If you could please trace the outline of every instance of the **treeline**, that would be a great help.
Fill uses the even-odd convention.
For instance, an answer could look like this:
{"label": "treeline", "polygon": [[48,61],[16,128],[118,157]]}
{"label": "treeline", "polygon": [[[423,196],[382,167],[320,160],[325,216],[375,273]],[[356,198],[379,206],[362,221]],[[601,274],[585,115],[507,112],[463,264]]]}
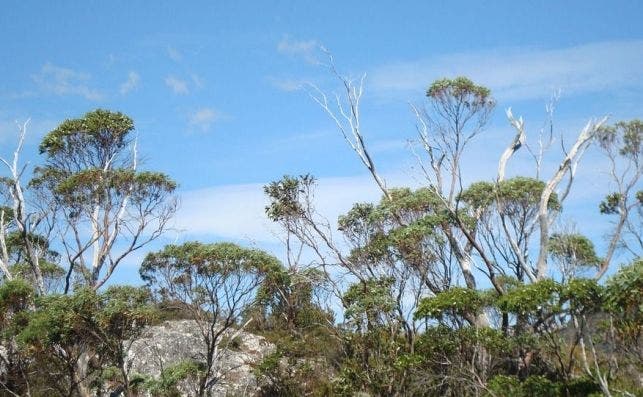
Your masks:
{"label": "treeline", "polygon": [[[187,242],[147,254],[139,269],[146,286],[104,286],[126,257],[162,235],[176,209],[175,182],[163,173],[139,170],[133,121],[123,114],[100,110],[63,123],[44,137],[39,149],[44,158],[28,181],[19,157],[26,130],[22,128],[14,158],[4,161],[8,173],[0,181],[0,269],[3,273],[0,288],[0,394],[10,396],[181,395],[187,382],[193,395],[208,396],[221,378],[221,357],[233,347],[241,330],[262,334],[277,346],[255,369],[261,396],[535,396],[640,395],[643,351],[641,342],[643,274],[641,223],[643,193],[640,189],[642,121],[609,123],[604,119],[589,122],[573,142],[561,139],[560,161],[550,170],[546,165],[558,146],[553,123],[530,143],[522,119],[506,113],[516,135],[499,158],[496,179],[463,185],[462,164],[496,106],[489,90],[464,78],[438,80],[427,89],[425,104],[412,106],[418,132],[413,151],[426,182],[421,188],[390,188],[370,155],[360,122],[361,84],[338,75],[345,91],[334,106],[320,90],[310,94],[330,117],[383,193],[378,203],[357,203],[333,224],[315,210],[315,179],[309,175],[285,177],[266,186],[267,216],[283,230],[285,254],[283,262],[263,251],[228,243]],[[159,377],[132,372],[128,348],[146,327],[174,317],[192,319],[202,337],[202,356],[164,368]],[[560,220],[585,151],[603,154],[612,189],[595,198],[597,218],[583,222],[611,222],[604,250],[598,253],[591,238]],[[534,159],[533,175],[507,177],[509,164],[518,151],[527,151]]]}

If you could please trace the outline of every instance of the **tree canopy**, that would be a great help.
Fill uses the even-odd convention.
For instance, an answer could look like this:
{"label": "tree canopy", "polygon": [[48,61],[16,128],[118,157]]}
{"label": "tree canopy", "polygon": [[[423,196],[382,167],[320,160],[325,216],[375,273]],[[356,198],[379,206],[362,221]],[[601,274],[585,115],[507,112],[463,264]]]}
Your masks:
{"label": "tree canopy", "polygon": [[[119,112],[99,109],[65,121],[45,136],[38,149],[43,160],[32,170],[18,161],[27,129],[24,125],[12,161],[2,159],[8,172],[0,180],[0,394],[17,396],[180,395],[182,384],[191,383],[194,395],[209,397],[226,378],[223,358],[234,350],[243,331],[261,334],[275,349],[253,368],[258,396],[536,396],[636,395],[640,389],[643,355],[641,348],[643,274],[641,224],[643,193],[640,189],[642,128],[640,119],[607,124],[606,118],[589,121],[572,142],[562,139],[559,152],[553,144],[554,124],[549,126],[551,136],[537,135],[538,147],[528,140],[524,119],[505,112],[515,135],[499,155],[497,174],[488,180],[470,180],[463,166],[477,140],[485,137],[487,123],[496,105],[491,90],[464,77],[438,79],[428,86],[423,103],[410,105],[418,132],[410,148],[419,173],[417,186],[391,186],[380,172],[362,129],[360,106],[364,83],[339,75],[330,58],[331,70],[345,91],[333,102],[318,88],[309,94],[330,118],[382,193],[380,200],[348,204],[335,223],[317,210],[315,192],[318,182],[312,175],[286,176],[265,185],[266,215],[278,227],[284,250],[280,256],[231,242],[187,241],[148,250],[138,269],[143,286],[112,284],[114,274],[125,260],[164,234],[177,207],[177,183],[163,172],[140,169],[134,120]],[[147,328],[176,318],[187,320],[199,331],[198,353],[183,361],[164,363],[158,375],[132,372],[131,347]],[[605,241],[584,227],[564,222],[584,153],[604,158],[611,189],[592,196],[597,222],[611,222]],[[532,168],[512,170],[512,158],[525,149],[533,160]]]}

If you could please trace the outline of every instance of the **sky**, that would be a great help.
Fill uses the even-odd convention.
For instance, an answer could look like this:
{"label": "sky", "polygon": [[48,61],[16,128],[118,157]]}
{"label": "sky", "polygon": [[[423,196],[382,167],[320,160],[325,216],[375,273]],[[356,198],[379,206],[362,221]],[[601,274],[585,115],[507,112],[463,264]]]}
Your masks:
{"label": "sky", "polygon": [[[364,134],[377,164],[390,185],[420,184],[413,172],[414,161],[408,150],[408,139],[414,139],[415,123],[408,103],[422,104],[426,87],[437,78],[465,75],[490,88],[498,104],[488,127],[469,152],[464,170],[470,180],[492,178],[501,152],[514,135],[504,115],[507,107],[525,118],[529,137],[533,140],[546,119],[545,107],[553,93],[560,92],[555,115],[556,130],[571,140],[589,119],[606,115],[614,122],[643,116],[643,3],[639,1],[374,1],[195,1],[187,2],[109,1],[5,1],[0,16],[0,154],[7,156],[16,143],[15,121],[31,120],[23,160],[36,166],[38,140],[65,119],[76,118],[98,107],[122,112],[134,118],[144,168],[166,172],[180,184],[181,208],[175,219],[175,230],[156,245],[191,240],[214,241],[229,240],[283,254],[276,228],[265,219],[262,186],[285,175],[314,174],[319,180],[319,210],[332,220],[356,202],[378,200],[379,192],[332,122],[307,94],[310,83],[329,93],[339,89],[336,81],[320,63],[327,60],[319,47],[328,48],[340,72],[357,78],[365,74],[362,116]],[[597,206],[595,192],[603,190],[604,164],[591,152],[582,166],[568,219],[598,237],[605,233],[604,224],[582,222]],[[143,251],[132,256],[114,278],[119,281],[135,281]],[[524,154],[511,163],[510,173],[529,173],[533,168]]]}

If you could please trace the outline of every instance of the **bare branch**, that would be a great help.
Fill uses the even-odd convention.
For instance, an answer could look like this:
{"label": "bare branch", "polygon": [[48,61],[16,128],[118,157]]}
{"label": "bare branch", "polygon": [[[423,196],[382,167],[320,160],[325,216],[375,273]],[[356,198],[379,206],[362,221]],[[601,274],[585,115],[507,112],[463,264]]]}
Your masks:
{"label": "bare branch", "polygon": [[552,194],[564,176],[571,170],[573,166],[582,156],[586,147],[594,137],[599,128],[606,122],[607,117],[604,117],[597,121],[590,120],[586,125],[579,135],[576,141],[567,154],[552,177],[546,184],[540,199],[538,216],[540,228],[540,243],[539,254],[536,267],[537,271],[536,275],[537,279],[541,279],[545,277],[547,270],[548,241],[549,237],[549,228],[551,221],[549,217],[549,202]]}
{"label": "bare branch", "polygon": [[503,182],[505,175],[505,171],[507,163],[512,156],[520,149],[525,142],[526,136],[524,129],[524,122],[521,116],[517,121],[514,117],[510,107],[506,111],[507,118],[516,131],[516,135],[510,145],[504,151],[499,161],[497,182]]}
{"label": "bare branch", "polygon": [[390,199],[391,197],[385,181],[377,172],[375,164],[366,147],[364,140],[364,136],[361,128],[360,109],[360,101],[363,94],[363,86],[366,75],[362,75],[357,83],[353,80],[339,73],[336,68],[331,54],[326,49],[325,51],[329,59],[328,67],[333,75],[338,79],[342,86],[344,91],[344,95],[335,94],[335,109],[331,108],[327,96],[323,91],[313,84],[308,84],[312,91],[308,93],[312,100],[316,102],[333,121],[352,150],[357,154],[361,161],[366,167],[380,189],[386,197]]}

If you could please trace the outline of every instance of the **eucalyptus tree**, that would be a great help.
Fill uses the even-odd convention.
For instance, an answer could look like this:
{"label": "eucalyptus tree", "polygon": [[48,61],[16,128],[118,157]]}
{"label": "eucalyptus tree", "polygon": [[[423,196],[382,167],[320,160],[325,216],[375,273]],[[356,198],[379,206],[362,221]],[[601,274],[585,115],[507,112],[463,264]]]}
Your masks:
{"label": "eucalyptus tree", "polygon": [[550,237],[549,248],[551,258],[557,263],[560,273],[561,281],[565,283],[575,278],[586,271],[592,269],[597,269],[602,261],[597,255],[592,241],[584,235],[577,233],[555,233]]}
{"label": "eucalyptus tree", "polygon": [[643,124],[641,120],[636,119],[629,121],[624,121],[602,128],[596,138],[609,163],[609,178],[612,190],[599,205],[601,214],[616,216],[616,220],[607,251],[596,277],[600,278],[605,274],[611,262],[618,247],[622,247],[635,256],[640,257],[643,250],[643,189],[640,189],[639,183],[643,170]]}
{"label": "eucalyptus tree", "polygon": [[[38,299],[32,300],[18,318],[24,319],[13,334],[6,334],[5,342],[12,346],[26,345],[31,358],[41,365],[45,374],[53,374],[48,387],[56,387],[61,394],[89,395],[95,373],[102,370],[102,362],[96,365],[96,358],[108,358],[111,353],[103,351],[109,338],[108,332],[100,327],[95,313],[101,309],[101,298],[95,293],[111,276],[121,262],[131,253],[160,236],[176,208],[176,201],[172,196],[177,184],[164,174],[139,170],[133,121],[125,115],[104,110],[95,110],[78,119],[67,120],[45,136],[39,148],[45,159],[28,185],[24,184],[26,166],[19,162],[26,135],[26,124],[21,126],[17,147],[10,161],[1,159],[10,174],[1,179],[0,191],[7,205],[0,208],[0,268],[7,283],[18,278],[34,285]],[[73,288],[79,292],[66,296],[55,294],[62,291],[66,294]]]}
{"label": "eucalyptus tree", "polygon": [[[102,389],[105,373],[113,370],[115,383],[124,395],[129,396],[130,376],[129,370],[131,365],[127,359],[128,349],[132,342],[155,317],[155,312],[150,302],[148,290],[125,286],[112,286],[102,293],[86,288],[76,290],[73,294],[51,294],[35,298],[31,288],[15,286],[19,280],[8,283],[0,289],[0,304],[11,304],[10,308],[22,303],[22,313],[11,321],[10,326],[27,364],[23,384],[29,385],[36,395],[87,396],[95,395],[96,390]],[[14,388],[9,391],[24,393],[24,388]]]}
{"label": "eucalyptus tree", "polygon": [[[48,244],[41,244],[48,239],[51,228],[46,226],[45,220],[49,212],[40,209],[31,207],[23,184],[24,174],[27,169],[26,164],[21,164],[20,156],[26,138],[28,121],[19,126],[19,135],[17,144],[11,160],[0,158],[0,162],[4,164],[9,174],[0,178],[0,191],[4,202],[9,205],[0,205],[0,269],[5,279],[10,280],[14,278],[10,267],[15,264],[11,260],[16,258],[10,258],[11,237],[18,237],[18,243],[23,248],[19,251],[24,254],[24,262],[28,265],[30,276],[39,294],[45,294],[45,283],[41,268],[40,260],[43,255],[43,249]],[[13,246],[17,242],[15,238]]]}
{"label": "eucalyptus tree", "polygon": [[228,347],[228,343],[238,336],[252,318],[243,322],[244,316],[252,310],[259,301],[257,295],[263,281],[282,271],[281,263],[274,257],[260,250],[244,248],[231,243],[204,244],[197,242],[189,242],[182,245],[168,245],[162,250],[147,255],[140,269],[140,275],[158,299],[177,304],[191,316],[197,324],[202,340],[202,356],[198,357],[198,363],[201,369],[198,375],[198,396],[208,395],[224,373],[221,360]]}
{"label": "eucalyptus tree", "polygon": [[44,164],[36,169],[35,176],[30,185],[43,199],[47,206],[57,217],[51,221],[55,226],[57,241],[61,244],[68,265],[66,278],[65,293],[69,290],[76,274],[82,284],[97,290],[107,281],[124,258],[160,236],[167,229],[167,222],[176,210],[176,200],[172,196],[177,184],[164,173],[139,170],[137,143],[133,135],[134,127],[133,120],[124,114],[99,109],[85,114],[82,118],[66,120],[45,136],[39,148],[45,159]]}
{"label": "eucalyptus tree", "polygon": [[[463,190],[461,165],[462,157],[471,141],[483,131],[489,117],[495,106],[495,102],[488,88],[476,84],[464,77],[436,80],[426,91],[428,102],[426,107],[412,106],[418,121],[418,138],[426,156],[416,155],[428,183],[427,187],[416,192],[388,188],[384,178],[376,172],[374,159],[370,156],[362,128],[360,108],[360,99],[363,93],[363,79],[356,81],[338,74],[331,62],[331,69],[343,87],[344,96],[337,95],[336,108],[329,102],[326,95],[319,90],[312,92],[313,98],[330,116],[352,148],[367,168],[382,191],[384,198],[375,212],[386,216],[380,219],[380,231],[389,236],[389,242],[396,241],[396,254],[387,258],[386,263],[390,272],[397,272],[397,280],[420,279],[419,283],[404,283],[398,291],[399,301],[419,296],[427,293],[436,293],[450,286],[458,272],[463,274],[466,285],[475,290],[477,283],[474,274],[474,255],[478,255],[486,266],[488,274],[494,284],[494,263],[476,238],[477,219],[463,219],[459,194]],[[375,235],[361,237],[361,242],[355,241],[354,230],[343,228],[353,234],[348,240],[357,252],[372,243],[362,238],[372,239]],[[344,217],[344,221],[354,218],[358,211],[357,205],[349,217]],[[368,215],[363,221],[374,220],[373,215]],[[409,272],[415,275],[411,278],[402,275]],[[485,319],[481,317],[479,321],[484,324]],[[379,226],[371,223],[370,228]]]}
{"label": "eucalyptus tree", "polygon": [[0,354],[0,394],[31,396],[30,390],[33,385],[30,375],[30,368],[33,362],[18,343],[16,336],[20,331],[25,321],[26,314],[33,305],[35,290],[29,283],[22,279],[18,278],[11,280],[5,280],[0,286],[0,323],[2,350]]}
{"label": "eucalyptus tree", "polygon": [[[364,77],[354,80],[338,73],[331,58],[328,67],[340,84],[341,92],[332,96],[313,86],[309,94],[331,119],[383,193],[380,203],[359,203],[339,219],[338,226],[344,241],[339,242],[329,224],[315,209],[313,179],[287,177],[265,188],[271,201],[267,214],[310,248],[324,268],[334,290],[343,306],[345,319],[358,335],[384,324],[410,337],[400,352],[413,355],[418,337],[432,329],[437,319],[406,314],[422,313],[424,299],[439,296],[447,308],[460,310],[444,326],[455,329],[465,329],[473,324],[480,332],[497,331],[487,327],[498,327],[502,337],[512,334],[526,336],[533,333],[559,342],[551,343],[561,348],[560,330],[571,325],[573,298],[557,298],[564,312],[546,311],[547,297],[525,310],[487,303],[470,305],[466,298],[480,295],[480,286],[490,282],[494,290],[483,295],[502,300],[539,293],[547,294],[549,283],[554,282],[552,294],[563,291],[570,296],[582,292],[585,281],[578,278],[581,270],[598,269],[597,278],[605,272],[617,247],[621,245],[637,258],[641,250],[640,225],[641,193],[636,191],[640,176],[640,122],[636,121],[605,127],[606,118],[589,121],[571,143],[561,135],[561,154],[551,170],[543,170],[545,153],[554,149],[553,106],[547,106],[550,118],[548,131],[539,133],[537,154],[528,142],[524,119],[514,117],[510,109],[505,113],[516,134],[499,156],[497,174],[493,180],[476,182],[466,186],[463,164],[475,139],[480,137],[495,106],[490,90],[464,77],[436,80],[427,88],[425,106],[410,106],[416,118],[418,138],[413,153],[426,180],[426,185],[418,189],[390,188],[369,151],[360,107],[364,92]],[[601,212],[618,216],[606,256],[600,259],[588,238],[574,231],[564,232],[555,224],[574,185],[581,158],[596,140],[612,164],[610,173],[615,190],[601,204]],[[533,174],[507,177],[512,158],[525,147],[535,160]],[[477,344],[472,382],[483,382],[492,363],[484,359],[493,346]],[[526,372],[539,350],[536,346],[524,345],[518,354]],[[562,278],[562,287],[548,278],[552,276]],[[465,288],[458,288],[460,274]],[[550,267],[557,264],[560,274]]]}
{"label": "eucalyptus tree", "polygon": [[[561,205],[570,191],[580,160],[592,141],[603,128],[606,118],[589,121],[570,147],[563,147],[563,157],[558,167],[547,180],[541,180],[542,152],[537,159],[536,179],[505,181],[506,169],[511,159],[526,143],[527,136],[522,118],[516,119],[509,108],[506,115],[517,134],[500,157],[494,199],[473,208],[462,199],[473,194],[463,183],[462,162],[472,141],[481,134],[496,104],[488,88],[478,85],[464,76],[451,79],[439,79],[433,82],[426,91],[427,102],[425,106],[411,105],[417,121],[418,144],[422,152],[413,151],[427,182],[427,188],[434,192],[451,218],[451,222],[437,229],[448,242],[447,246],[468,288],[476,289],[479,282],[474,274],[474,265],[483,268],[483,272],[500,293],[502,288],[495,275],[504,273],[503,267],[510,266],[519,277],[525,276],[531,281],[543,279],[548,275],[548,247],[551,226],[556,219]],[[338,74],[331,62],[331,69],[345,89],[344,96],[337,95],[336,109],[318,89],[313,97],[331,117],[351,146],[374,177],[377,184],[390,200],[391,194],[382,177],[374,172],[374,160],[368,153],[368,145],[361,129],[359,101],[363,94],[363,79],[357,82]],[[523,212],[522,223],[516,209],[515,195],[521,195],[532,200],[529,211]],[[530,257],[527,247],[535,242],[539,247],[537,256]],[[497,252],[500,247],[505,260],[500,261]],[[490,182],[483,188],[489,190],[494,183]],[[407,227],[399,218],[398,227]],[[630,155],[631,162],[638,159]],[[630,131],[629,137],[637,135]],[[498,229],[492,234],[490,228]],[[634,124],[630,130],[637,130]]]}
{"label": "eucalyptus tree", "polygon": [[[463,272],[470,288],[476,288],[471,251],[476,243],[472,234],[467,241],[462,231],[465,221],[453,214],[459,212],[457,194],[461,189],[460,159],[466,146],[482,129],[494,105],[489,90],[463,78],[456,81],[444,80],[437,82],[427,93],[439,109],[442,105],[448,110],[436,114],[431,123],[440,126],[443,135],[442,152],[432,151],[434,168],[438,171],[436,183],[419,190],[388,188],[367,148],[361,122],[360,103],[363,79],[357,81],[341,76],[331,63],[331,71],[341,80],[343,95],[336,95],[334,105],[325,93],[313,86],[311,96],[333,120],[343,136],[368,170],[382,193],[382,200],[377,204],[358,203],[338,222],[343,241],[336,238],[330,225],[314,208],[314,180],[307,176],[298,178],[286,177],[267,186],[265,190],[271,201],[267,209],[268,216],[283,226],[287,234],[295,236],[316,255],[316,260],[323,268],[336,297],[343,307],[347,326],[363,336],[363,343],[358,343],[349,334],[345,335],[347,360],[357,360],[361,372],[368,378],[395,379],[393,383],[406,384],[407,374],[405,370],[389,372],[384,363],[396,354],[412,354],[420,324],[413,317],[421,297],[448,289],[456,280],[458,271]],[[389,346],[379,354],[368,354],[369,346]],[[443,120],[453,113],[458,120],[454,128]],[[371,305],[376,297],[386,298],[386,305]],[[378,389],[383,393],[394,393],[385,381],[388,386]],[[481,316],[472,320],[483,324],[485,319]]]}

